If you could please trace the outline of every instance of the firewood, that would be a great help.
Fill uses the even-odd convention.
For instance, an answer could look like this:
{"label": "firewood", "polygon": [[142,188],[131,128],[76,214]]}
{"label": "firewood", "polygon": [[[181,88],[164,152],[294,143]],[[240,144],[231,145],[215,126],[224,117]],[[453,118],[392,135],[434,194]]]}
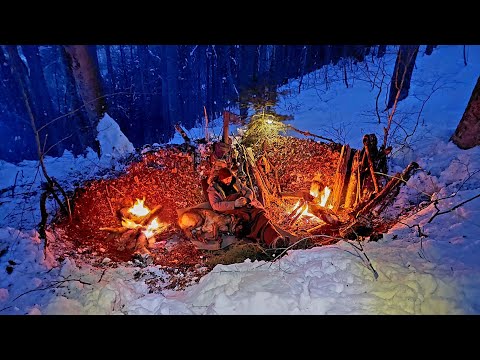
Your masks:
{"label": "firewood", "polygon": [[181,135],[184,140],[186,144],[190,145],[191,144],[191,140],[190,139],[187,135],[185,131],[184,132],[183,128],[178,124],[175,125],[175,130]]}
{"label": "firewood", "polygon": [[340,225],[341,222],[339,218],[332,210],[316,204],[313,204],[309,203],[308,206],[309,212],[313,214],[324,222],[330,225],[334,225],[335,226]]}
{"label": "firewood", "polygon": [[306,201],[302,200],[299,204],[290,214],[288,218],[289,218],[289,225],[290,227],[294,225],[295,223],[306,209],[308,205]]}
{"label": "firewood", "polygon": [[[370,174],[372,178],[375,190],[375,194],[379,192],[379,188],[377,179],[375,173],[374,165],[373,164],[372,155],[369,148],[373,145],[372,136],[375,136],[374,134],[369,135],[365,135],[363,138],[363,142],[370,172]],[[376,145],[376,137],[375,138],[375,142],[374,142]]]}
{"label": "firewood", "polygon": [[337,165],[337,169],[336,174],[334,180],[334,186],[330,200],[326,203],[333,205],[333,210],[336,211],[338,210],[343,202],[343,200],[346,189],[345,190],[346,179],[348,172],[348,166],[350,162],[351,154],[352,154],[351,149],[349,145],[344,145],[342,148],[339,159]]}
{"label": "firewood", "polygon": [[279,193],[279,197],[287,199],[289,198],[296,199],[302,199],[307,201],[311,201],[315,199],[314,198],[310,193],[308,190],[297,190],[299,191],[289,192],[283,192]]}
{"label": "firewood", "polygon": [[346,193],[345,204],[345,209],[349,209],[355,206],[358,192],[359,174],[358,170],[360,163],[360,151],[357,151],[354,156],[353,160],[352,167]]}
{"label": "firewood", "polygon": [[418,169],[419,165],[415,162],[411,162],[405,169],[402,173],[395,174],[380,193],[378,193],[376,197],[368,202],[364,207],[357,211],[355,216],[356,218],[369,212],[376,206],[385,198],[390,198],[393,196],[387,196],[392,194],[397,195],[393,193],[399,190],[399,186],[405,183],[410,178],[412,171]]}
{"label": "firewood", "polygon": [[256,183],[260,190],[262,204],[266,207],[268,207],[270,203],[270,200],[271,196],[266,186],[265,182],[256,166],[252,148],[250,147],[246,148],[247,159],[254,175],[254,177],[256,181]]}

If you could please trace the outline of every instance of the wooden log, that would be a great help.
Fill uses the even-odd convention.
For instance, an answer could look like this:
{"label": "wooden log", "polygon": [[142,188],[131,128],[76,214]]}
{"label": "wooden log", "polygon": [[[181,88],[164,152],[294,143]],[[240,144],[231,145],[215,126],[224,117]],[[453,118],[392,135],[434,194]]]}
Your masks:
{"label": "wooden log", "polygon": [[258,187],[260,191],[261,198],[259,201],[266,207],[268,207],[270,203],[270,199],[271,195],[268,190],[262,177],[256,166],[252,148],[248,147],[246,150],[246,156],[249,164],[251,168]]}
{"label": "wooden log", "polygon": [[352,154],[351,149],[349,145],[344,145],[342,148],[339,159],[337,164],[337,168],[334,180],[334,188],[331,197],[331,201],[329,200],[326,205],[333,204],[333,210],[337,211],[343,202],[344,196],[346,191],[345,187],[347,174],[348,174],[348,165]]}
{"label": "wooden log", "polygon": [[325,207],[315,204],[309,203],[308,206],[309,212],[311,213],[320,219],[324,222],[330,225],[337,226],[341,224],[341,222],[337,215],[331,210]]}
{"label": "wooden log", "polygon": [[188,145],[191,145],[191,141],[189,137],[188,137],[186,133],[183,129],[179,124],[176,124],[175,126],[175,130],[180,133],[180,134],[184,140]]}
{"label": "wooden log", "polygon": [[359,177],[360,155],[360,151],[357,151],[354,156],[353,160],[352,167],[346,193],[345,200],[345,209],[349,209],[355,206],[357,199],[358,189]]}
{"label": "wooden log", "polygon": [[300,217],[307,207],[308,206],[307,202],[302,200],[299,204],[291,213],[288,218],[289,220],[289,225],[290,227],[294,225],[295,223]]}
{"label": "wooden log", "polygon": [[375,143],[371,137],[376,135],[372,134],[370,136],[366,134],[363,138],[363,142],[370,172],[374,186],[375,190],[375,194],[379,192],[379,188],[377,178],[375,174],[375,171],[372,158],[372,155],[370,151],[370,147],[372,147],[373,143]]}
{"label": "wooden log", "polygon": [[302,199],[306,200],[307,201],[312,201],[314,198],[309,192],[308,190],[297,190],[299,191],[291,192],[282,192],[278,195],[282,198]]}
{"label": "wooden log", "polygon": [[416,162],[412,162],[406,167],[402,173],[395,174],[392,178],[387,184],[377,195],[377,196],[368,202],[363,207],[356,211],[355,218],[370,212],[374,207],[378,205],[386,198],[390,199],[394,197],[399,189],[400,185],[407,182],[411,175],[413,171],[419,168],[419,166]]}

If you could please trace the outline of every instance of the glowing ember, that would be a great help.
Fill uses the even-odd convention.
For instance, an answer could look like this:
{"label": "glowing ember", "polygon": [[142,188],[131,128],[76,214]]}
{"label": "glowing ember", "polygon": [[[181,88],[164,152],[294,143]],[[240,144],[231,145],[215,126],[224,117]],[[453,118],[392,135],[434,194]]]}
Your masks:
{"label": "glowing ember", "polygon": [[159,230],[160,226],[159,222],[158,221],[155,217],[147,227],[146,230],[142,230],[146,237],[148,239],[155,235],[155,233]]}
{"label": "glowing ember", "polygon": [[137,199],[136,202],[133,207],[129,209],[129,212],[134,215],[140,217],[147,215],[150,211],[148,208],[144,206],[144,198],[143,200]]}

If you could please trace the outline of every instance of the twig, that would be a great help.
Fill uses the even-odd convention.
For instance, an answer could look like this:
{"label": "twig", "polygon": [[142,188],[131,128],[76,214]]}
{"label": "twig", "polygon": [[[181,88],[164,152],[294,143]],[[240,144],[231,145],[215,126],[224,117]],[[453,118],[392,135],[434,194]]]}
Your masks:
{"label": "twig", "polygon": [[110,197],[108,189],[108,185],[106,184],[105,184],[107,196],[107,200],[112,214],[112,216],[116,216],[115,215],[110,199]]}
{"label": "twig", "polygon": [[290,125],[286,125],[286,127],[299,133],[306,136],[310,136],[315,137],[335,143],[335,141],[329,138],[324,137],[313,134],[308,131],[303,131],[296,128]]}
{"label": "twig", "polygon": [[89,283],[83,281],[79,279],[67,279],[63,280],[55,281],[51,284],[47,286],[46,287],[33,289],[19,295],[11,301],[15,301],[19,298],[27,294],[35,291],[39,291],[48,289],[53,287],[57,287],[57,286],[66,282],[73,281],[77,281],[84,285],[91,285],[93,284]]}
{"label": "twig", "polygon": [[114,186],[110,184],[110,186],[124,197],[125,197],[125,194],[119,190]]}
{"label": "twig", "polygon": [[357,241],[359,245],[358,247],[356,246],[351,242],[347,240],[345,240],[346,242],[347,243],[351,245],[354,248],[358,255],[362,260],[365,264],[365,262],[361,256],[358,252],[359,250],[364,256],[366,261],[366,266],[373,272],[375,280],[377,280],[379,275],[371,263],[371,262],[364,250],[361,244],[357,239]]}
{"label": "twig", "polygon": [[99,280],[98,281],[99,284],[102,279],[107,269],[104,269],[101,275]]}
{"label": "twig", "polygon": [[436,201],[435,200],[434,205],[437,211],[427,222],[427,223],[431,223],[432,220],[437,216],[451,212],[456,209],[465,204],[479,197],[480,197],[480,194],[478,194],[473,197],[462,202],[447,210],[442,211],[437,207],[438,201]]}
{"label": "twig", "polygon": [[[17,171],[14,182],[12,189],[12,198],[14,197],[14,193],[17,180],[18,175],[20,171]],[[22,174],[23,177],[23,170],[21,170]]]}
{"label": "twig", "polygon": [[[318,235],[313,235],[301,238],[301,239],[290,245],[284,249],[274,261],[274,262],[278,259],[282,257],[287,251],[291,249],[298,244],[303,241],[313,238],[321,237],[325,237],[330,239],[340,241],[346,239],[327,235],[320,234]],[[323,244],[321,245],[325,245],[327,244]]]}

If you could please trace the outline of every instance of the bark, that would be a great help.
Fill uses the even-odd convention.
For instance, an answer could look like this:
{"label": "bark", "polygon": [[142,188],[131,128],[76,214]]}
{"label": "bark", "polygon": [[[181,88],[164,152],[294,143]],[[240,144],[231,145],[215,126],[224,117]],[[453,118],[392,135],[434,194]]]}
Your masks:
{"label": "bark", "polygon": [[112,63],[110,47],[109,45],[105,45],[106,59],[108,72],[110,79],[110,88],[112,92],[116,92],[116,85],[115,76]]}
{"label": "bark", "polygon": [[96,53],[96,47],[88,45],[66,45],[65,49],[67,53],[71,58],[71,64],[77,87],[86,109],[91,125],[96,127],[100,118],[106,110],[104,98],[102,98],[101,79],[98,66],[98,61]]}
{"label": "bark", "polygon": [[352,153],[351,149],[349,145],[343,145],[340,156],[338,161],[337,168],[334,180],[334,187],[331,195],[326,205],[332,204],[334,211],[338,210],[343,203],[346,190],[346,186],[347,178],[349,175],[349,171],[348,167],[351,161]]}
{"label": "bark", "polygon": [[460,149],[470,149],[480,144],[480,77],[479,77],[471,95],[469,102],[463,115],[451,139]]}
{"label": "bark", "polygon": [[411,78],[413,73],[415,62],[419,49],[419,45],[401,45],[398,51],[396,62],[392,78],[387,109],[392,108],[395,102],[401,101],[407,97],[409,92]]}

